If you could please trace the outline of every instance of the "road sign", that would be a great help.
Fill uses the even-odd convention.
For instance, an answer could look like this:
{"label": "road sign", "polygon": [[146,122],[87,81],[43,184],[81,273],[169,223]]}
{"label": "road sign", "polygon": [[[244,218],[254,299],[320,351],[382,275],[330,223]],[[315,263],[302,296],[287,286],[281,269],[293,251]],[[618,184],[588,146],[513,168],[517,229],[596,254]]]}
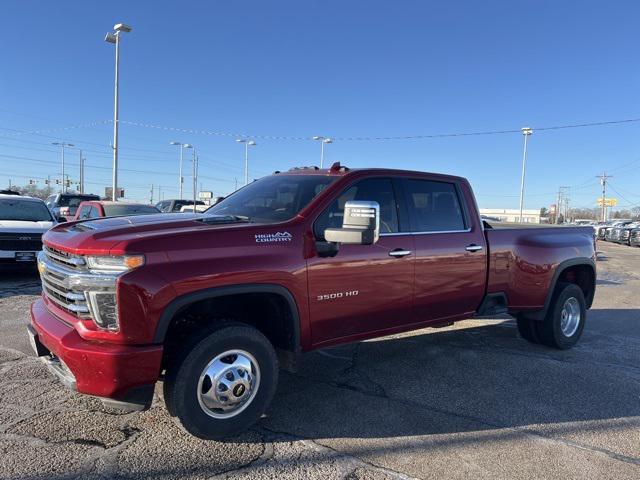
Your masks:
{"label": "road sign", "polygon": [[209,191],[200,191],[199,194],[199,198],[202,199],[211,199],[213,196],[213,192]]}
{"label": "road sign", "polygon": [[[108,198],[112,198],[112,194],[113,188],[111,187],[105,187],[105,197]],[[118,189],[119,193],[118,197],[121,198],[123,198],[125,193],[123,188],[119,187]]]}
{"label": "road sign", "polygon": [[[617,206],[617,202],[618,203],[616,198],[605,198],[604,201],[604,206],[608,207],[612,207]],[[597,205],[602,206],[603,206],[603,199],[598,197],[597,201]]]}

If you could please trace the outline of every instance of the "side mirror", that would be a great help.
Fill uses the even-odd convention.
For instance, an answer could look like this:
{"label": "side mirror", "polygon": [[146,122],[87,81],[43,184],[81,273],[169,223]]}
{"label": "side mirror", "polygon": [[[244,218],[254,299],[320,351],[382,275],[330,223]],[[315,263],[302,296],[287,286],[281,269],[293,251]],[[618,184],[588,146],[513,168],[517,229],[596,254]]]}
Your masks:
{"label": "side mirror", "polygon": [[67,221],[66,217],[62,216],[57,216],[56,219],[58,223],[62,223],[67,222]]}
{"label": "side mirror", "polygon": [[347,201],[344,210],[343,224],[342,228],[329,228],[325,230],[325,241],[338,243],[368,245],[375,244],[379,238],[380,208],[378,203],[373,201]]}

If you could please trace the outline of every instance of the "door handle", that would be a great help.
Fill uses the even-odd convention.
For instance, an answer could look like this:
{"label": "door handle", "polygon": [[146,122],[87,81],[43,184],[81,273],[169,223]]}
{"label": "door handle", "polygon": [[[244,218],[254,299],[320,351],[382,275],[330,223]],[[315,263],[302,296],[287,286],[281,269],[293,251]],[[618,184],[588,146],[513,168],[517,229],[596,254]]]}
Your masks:
{"label": "door handle", "polygon": [[409,255],[413,252],[410,251],[398,248],[389,252],[389,256],[396,257],[403,257]]}
{"label": "door handle", "polygon": [[465,248],[466,251],[473,252],[478,251],[483,249],[483,247],[481,245],[471,244],[466,247]]}

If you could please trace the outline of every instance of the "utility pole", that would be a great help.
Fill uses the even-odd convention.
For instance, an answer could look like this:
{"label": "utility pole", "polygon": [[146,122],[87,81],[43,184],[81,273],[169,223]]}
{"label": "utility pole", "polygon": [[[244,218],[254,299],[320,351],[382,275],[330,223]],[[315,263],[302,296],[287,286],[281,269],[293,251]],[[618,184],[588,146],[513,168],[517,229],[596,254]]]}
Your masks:
{"label": "utility pole", "polygon": [[556,216],[555,223],[559,225],[559,218],[564,204],[564,221],[566,221],[567,215],[568,196],[565,192],[570,188],[567,186],[560,186],[558,190],[558,197],[556,207]]}
{"label": "utility pole", "polygon": [[154,184],[151,184],[150,197],[150,204],[153,204],[154,186]]}
{"label": "utility pole", "polygon": [[612,178],[612,176],[607,176],[605,171],[602,175],[595,177],[600,179],[600,183],[602,188],[602,193],[601,201],[602,203],[601,208],[602,222],[606,221],[607,217],[606,210],[606,187],[607,179]]}
{"label": "utility pole", "polygon": [[567,222],[569,215],[568,216],[569,210],[568,206],[569,204],[569,195],[570,187],[568,186],[562,186],[560,187],[563,193],[563,200],[564,212],[563,219],[564,217],[564,222]]}

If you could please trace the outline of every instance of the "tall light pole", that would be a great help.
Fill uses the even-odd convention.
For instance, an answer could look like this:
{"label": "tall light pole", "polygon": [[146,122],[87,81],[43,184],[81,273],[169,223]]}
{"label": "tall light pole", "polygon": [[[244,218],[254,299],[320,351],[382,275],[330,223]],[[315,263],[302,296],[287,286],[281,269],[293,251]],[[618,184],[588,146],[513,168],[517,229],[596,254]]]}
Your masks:
{"label": "tall light pole", "polygon": [[80,193],[84,193],[84,163],[85,159],[83,156],[82,149],[79,149],[79,155],[80,169],[79,174],[80,174],[79,178],[80,186]]}
{"label": "tall light pole", "polygon": [[106,42],[115,44],[115,71],[114,94],[114,113],[113,151],[112,195],[112,200],[117,202],[118,192],[117,179],[118,159],[118,129],[119,107],[119,56],[120,34],[123,32],[127,33],[132,31],[131,27],[122,23],[119,23],[114,26],[114,32],[107,33],[105,37]]}
{"label": "tall light pole", "polygon": [[325,145],[333,143],[333,139],[321,136],[315,136],[311,138],[314,140],[319,141],[320,141],[321,145],[321,151],[320,166],[321,170],[323,168],[324,160],[324,153]]}
{"label": "tall light pole", "polygon": [[193,154],[192,158],[193,166],[193,212],[196,213],[197,179],[197,154],[195,149],[194,147],[192,152]]}
{"label": "tall light pole", "polygon": [[532,134],[533,130],[529,127],[525,127],[521,129],[524,139],[524,148],[522,166],[521,184],[520,195],[520,207],[519,222],[522,223],[523,221],[523,207],[524,197],[525,175],[526,168],[527,150],[527,143],[528,137]]}
{"label": "tall light pole", "polygon": [[192,148],[191,144],[185,144],[176,141],[172,141],[169,145],[175,145],[180,146],[180,150],[179,173],[179,199],[183,199],[183,184],[184,180],[183,175],[183,152],[184,148]]}
{"label": "tall light pole", "polygon": [[244,144],[245,148],[245,164],[244,173],[245,181],[245,185],[247,185],[249,181],[248,164],[249,158],[248,154],[248,150],[250,146],[256,146],[257,144],[254,140],[244,139],[240,138],[242,139],[237,139],[236,142],[243,144]]}
{"label": "tall light pole", "polygon": [[61,171],[62,177],[62,187],[61,192],[66,194],[67,188],[65,178],[65,147],[74,147],[75,145],[70,143],[62,142],[52,142],[52,145],[59,146],[61,147],[61,153],[62,173]]}

